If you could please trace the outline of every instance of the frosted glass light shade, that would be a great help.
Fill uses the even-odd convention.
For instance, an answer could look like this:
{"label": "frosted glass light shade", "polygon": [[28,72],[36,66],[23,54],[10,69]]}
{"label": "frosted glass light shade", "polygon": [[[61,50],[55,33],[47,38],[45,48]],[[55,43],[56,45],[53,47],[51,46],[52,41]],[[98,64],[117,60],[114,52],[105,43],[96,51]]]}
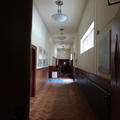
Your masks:
{"label": "frosted glass light shade", "polygon": [[67,20],[67,16],[63,14],[57,14],[59,13],[52,15],[52,17],[55,21],[60,22],[65,22]]}

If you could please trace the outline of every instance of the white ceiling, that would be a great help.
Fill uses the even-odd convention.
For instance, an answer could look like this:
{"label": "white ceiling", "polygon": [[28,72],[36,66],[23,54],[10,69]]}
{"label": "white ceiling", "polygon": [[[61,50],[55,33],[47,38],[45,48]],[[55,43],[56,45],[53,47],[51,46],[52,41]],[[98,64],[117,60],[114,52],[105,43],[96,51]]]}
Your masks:
{"label": "white ceiling", "polygon": [[71,45],[69,44],[58,44],[60,43],[56,44],[56,48],[67,48],[67,49],[71,48]]}
{"label": "white ceiling", "polygon": [[[62,13],[66,14],[68,16],[68,20],[66,22],[62,23],[58,23],[54,21],[51,17],[53,14],[57,13],[57,5],[55,3],[56,0],[34,0],[36,6],[43,21],[52,37],[54,41],[55,42],[59,42],[57,43],[61,42],[60,43],[64,41],[64,43],[71,43],[73,42],[75,33],[77,32],[80,21],[81,16],[87,0],[63,0],[64,4],[62,7]],[[63,36],[67,37],[63,40],[61,40],[58,38],[60,35],[60,30],[58,29],[63,28],[64,28],[64,32]]]}

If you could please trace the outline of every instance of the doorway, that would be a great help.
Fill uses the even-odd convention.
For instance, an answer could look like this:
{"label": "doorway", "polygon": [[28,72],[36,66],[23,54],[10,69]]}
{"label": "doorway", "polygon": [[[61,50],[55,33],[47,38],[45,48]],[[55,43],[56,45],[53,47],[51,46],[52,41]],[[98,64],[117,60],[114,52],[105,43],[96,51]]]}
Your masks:
{"label": "doorway", "polygon": [[58,59],[58,64],[61,65],[61,77],[68,78],[73,78],[73,61],[68,59]]}
{"label": "doorway", "polygon": [[32,44],[31,58],[31,75],[30,88],[30,97],[34,97],[35,96],[36,82],[36,52],[37,48],[33,45]]}

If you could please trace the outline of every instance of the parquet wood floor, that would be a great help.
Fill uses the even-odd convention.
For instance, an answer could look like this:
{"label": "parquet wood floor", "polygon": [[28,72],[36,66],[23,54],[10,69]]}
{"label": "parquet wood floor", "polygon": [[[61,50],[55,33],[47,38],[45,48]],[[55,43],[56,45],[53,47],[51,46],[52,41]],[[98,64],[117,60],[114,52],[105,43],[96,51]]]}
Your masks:
{"label": "parquet wood floor", "polygon": [[91,108],[84,96],[84,95],[78,86],[77,83],[73,82],[74,83],[60,83],[48,82],[46,83],[41,83],[41,89],[38,95],[30,100],[30,120],[96,120],[94,113],[93,113]]}

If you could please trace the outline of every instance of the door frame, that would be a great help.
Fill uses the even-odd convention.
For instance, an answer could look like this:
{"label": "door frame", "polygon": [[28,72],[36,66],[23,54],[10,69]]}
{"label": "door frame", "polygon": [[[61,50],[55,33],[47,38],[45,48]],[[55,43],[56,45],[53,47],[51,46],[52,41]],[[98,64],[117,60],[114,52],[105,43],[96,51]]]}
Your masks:
{"label": "door frame", "polygon": [[[32,44],[32,49],[35,50],[35,59],[34,57],[35,61],[34,59],[35,63],[34,70],[33,71],[31,70],[31,74],[33,74],[32,72],[34,72],[34,76],[34,80],[32,85],[35,85],[31,87],[34,89],[32,89],[32,93],[31,97],[35,97],[36,93],[36,65],[37,61],[36,63],[37,57],[37,47],[33,45]],[[32,51],[31,53],[31,68],[32,70]],[[31,82],[32,80],[32,75],[31,77]]]}

